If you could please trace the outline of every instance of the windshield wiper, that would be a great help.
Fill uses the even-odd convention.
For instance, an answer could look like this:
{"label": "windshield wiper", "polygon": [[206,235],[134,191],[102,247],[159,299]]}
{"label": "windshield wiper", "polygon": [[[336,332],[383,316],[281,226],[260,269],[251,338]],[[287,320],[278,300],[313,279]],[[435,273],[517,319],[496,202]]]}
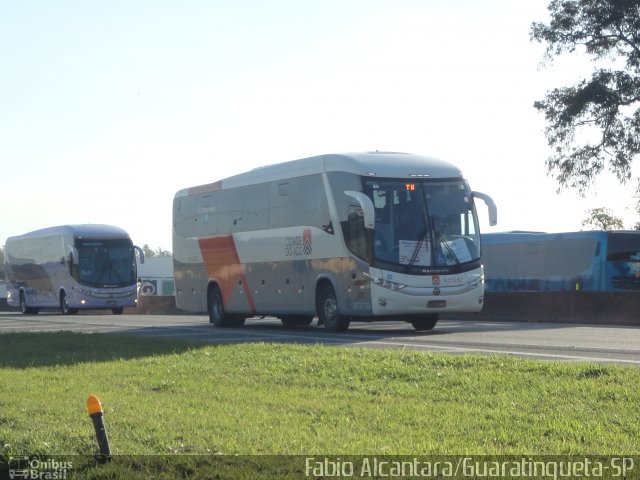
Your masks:
{"label": "windshield wiper", "polygon": [[446,250],[448,255],[454,260],[455,264],[459,264],[461,263],[454,251],[441,233],[437,233],[436,236],[438,241]]}
{"label": "windshield wiper", "polygon": [[417,243],[411,255],[409,263],[406,265],[411,266],[415,264],[419,256],[420,250],[423,244],[427,241],[426,234],[421,236],[422,237]]}

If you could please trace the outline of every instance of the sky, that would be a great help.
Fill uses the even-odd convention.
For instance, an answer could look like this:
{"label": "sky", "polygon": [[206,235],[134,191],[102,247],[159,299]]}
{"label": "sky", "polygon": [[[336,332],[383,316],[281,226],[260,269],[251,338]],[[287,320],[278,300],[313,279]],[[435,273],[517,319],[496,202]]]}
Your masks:
{"label": "sky", "polygon": [[482,231],[532,230],[554,232],[580,230],[588,208],[609,207],[631,227],[637,220],[631,207],[632,186],[622,188],[612,176],[605,176],[583,197],[570,190],[557,193],[558,185],[544,167],[550,151],[544,136],[544,117],[532,107],[549,89],[571,84],[588,75],[595,66],[584,58],[568,56],[541,68],[544,46],[529,40],[531,22],[548,20],[547,0],[258,0],[109,0],[0,0],[0,247],[7,237],[58,224],[101,223],[124,227],[136,244],[171,250],[171,220],[173,195],[182,188],[211,182],[264,165],[322,154],[379,150],[408,152],[442,158],[460,167],[473,189],[492,195],[498,207],[498,226],[490,227],[482,201],[478,206]]}

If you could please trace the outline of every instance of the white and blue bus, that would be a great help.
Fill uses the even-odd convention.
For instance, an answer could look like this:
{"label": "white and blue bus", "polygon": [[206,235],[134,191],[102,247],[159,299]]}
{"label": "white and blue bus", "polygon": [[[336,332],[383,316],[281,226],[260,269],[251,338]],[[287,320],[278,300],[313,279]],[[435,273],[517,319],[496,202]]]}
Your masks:
{"label": "white and blue bus", "polygon": [[104,225],[87,224],[83,225],[66,225],[42,229],[19,236],[8,237],[5,247],[5,270],[8,284],[7,302],[9,306],[20,307],[23,314],[34,314],[44,308],[59,308],[63,314],[75,314],[81,309],[109,309],[115,314],[122,314],[124,307],[136,307],[137,271],[135,251],[140,253],[140,262],[145,261],[142,251],[134,245],[128,234],[119,227]]}
{"label": "white and blue bus", "polygon": [[484,292],[479,230],[474,197],[483,199],[489,207],[491,225],[496,223],[496,208],[489,196],[472,191],[458,168],[441,160],[410,154],[372,152],[368,153],[323,155],[259,168],[213,183],[177,191],[173,207],[173,249],[177,307],[188,312],[208,312],[211,323],[220,326],[240,326],[248,316],[277,316],[286,325],[310,325],[315,315],[330,331],[345,331],[353,320],[393,319],[410,322],[418,330],[433,329],[441,312],[474,312],[482,309]]}

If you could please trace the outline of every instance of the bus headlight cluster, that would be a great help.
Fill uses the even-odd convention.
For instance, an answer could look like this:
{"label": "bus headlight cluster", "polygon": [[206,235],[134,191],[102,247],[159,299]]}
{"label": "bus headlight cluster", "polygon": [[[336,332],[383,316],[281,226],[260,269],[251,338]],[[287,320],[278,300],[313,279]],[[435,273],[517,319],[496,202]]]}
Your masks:
{"label": "bus headlight cluster", "polygon": [[80,287],[76,287],[76,290],[80,295],[90,297],[96,297],[96,293],[94,291]]}
{"label": "bus headlight cluster", "polygon": [[391,281],[387,280],[364,273],[364,275],[369,277],[372,283],[387,289],[395,291],[400,290],[406,287],[406,285]]}

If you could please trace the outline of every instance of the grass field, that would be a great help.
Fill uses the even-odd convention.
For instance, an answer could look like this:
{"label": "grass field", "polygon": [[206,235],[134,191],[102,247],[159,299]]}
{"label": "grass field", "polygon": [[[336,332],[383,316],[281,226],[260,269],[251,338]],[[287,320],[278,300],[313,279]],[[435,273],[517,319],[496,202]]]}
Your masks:
{"label": "grass field", "polygon": [[[96,334],[0,334],[0,455],[6,458],[24,455],[75,455],[90,457],[97,452],[97,444],[85,404],[89,393],[98,395],[104,406],[106,427],[114,456],[148,455],[145,460],[158,469],[171,458],[181,457],[179,462],[170,462],[166,478],[185,477],[185,471],[195,473],[202,458],[193,454],[218,455],[553,455],[640,455],[640,369],[608,365],[555,363],[500,356],[457,356],[409,351],[272,344],[244,344],[217,346],[146,338]],[[141,468],[140,459],[130,457],[118,465],[88,468],[87,478],[111,478],[106,471]]]}

